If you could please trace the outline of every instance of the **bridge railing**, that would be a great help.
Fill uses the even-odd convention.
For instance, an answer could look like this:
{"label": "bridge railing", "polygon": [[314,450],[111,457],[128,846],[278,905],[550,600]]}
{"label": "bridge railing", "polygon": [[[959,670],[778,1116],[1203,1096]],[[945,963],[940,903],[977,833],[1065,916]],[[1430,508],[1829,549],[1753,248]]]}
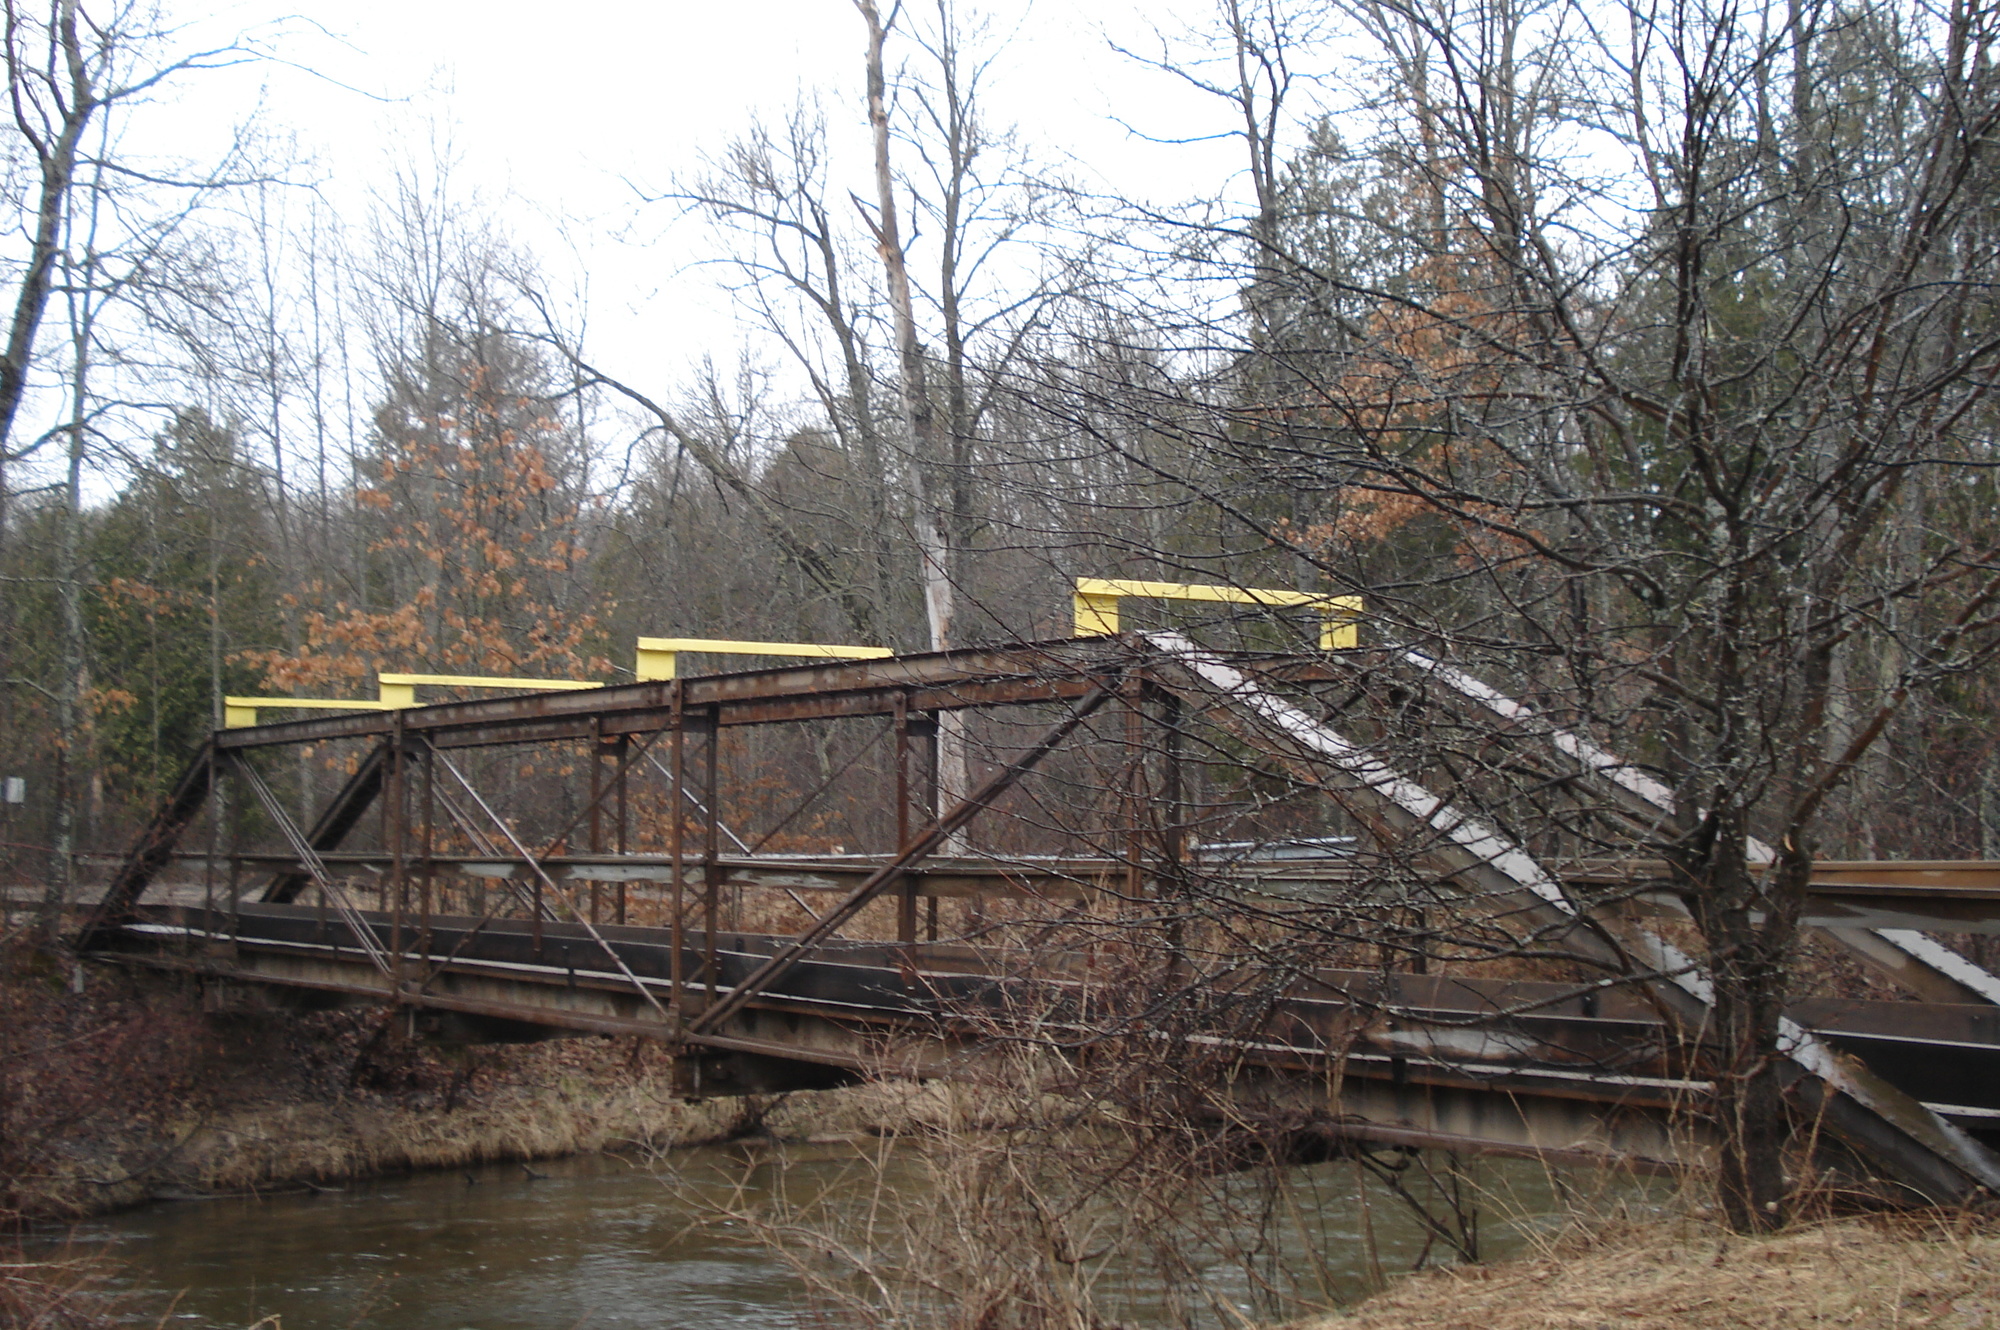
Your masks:
{"label": "bridge railing", "polygon": [[[385,671],[378,675],[378,691],[375,699],[306,698],[271,696],[229,696],[224,699],[224,729],[257,726],[260,711],[275,709],[377,711],[404,709],[417,706],[416,688],[426,686],[481,690],[532,691],[579,691],[606,687],[602,681],[455,675]],[[727,639],[639,637],[636,644],[635,678],[640,681],[670,680],[677,676],[679,655],[690,652],[814,659],[878,659],[894,654],[889,648],[844,644],[767,642]]]}
{"label": "bridge railing", "polygon": [[378,674],[378,696],[374,699],[342,699],[230,696],[225,698],[225,729],[257,726],[259,712],[266,709],[385,711],[415,707],[417,686],[438,686],[480,690],[555,691],[587,690],[604,687],[601,682],[587,681],[385,672]]}
{"label": "bridge railing", "polygon": [[1321,616],[1319,645],[1322,650],[1350,649],[1358,645],[1357,625],[1363,609],[1362,597],[1214,584],[1196,584],[1119,579],[1076,578],[1073,599],[1073,637],[1113,634],[1120,630],[1120,600],[1135,598],[1257,605],[1318,610]]}
{"label": "bridge railing", "polygon": [[671,680],[677,676],[679,654],[685,653],[709,653],[764,656],[801,659],[877,659],[893,656],[890,648],[842,644],[799,643],[672,637],[641,637],[637,643],[636,678],[641,681]]}

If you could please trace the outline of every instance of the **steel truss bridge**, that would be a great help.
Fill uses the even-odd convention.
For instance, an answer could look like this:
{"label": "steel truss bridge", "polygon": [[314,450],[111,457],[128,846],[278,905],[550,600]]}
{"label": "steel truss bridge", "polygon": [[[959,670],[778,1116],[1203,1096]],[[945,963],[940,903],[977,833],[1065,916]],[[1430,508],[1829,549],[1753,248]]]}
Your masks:
{"label": "steel truss bridge", "polygon": [[[1675,1168],[1707,1159],[1711,1013],[1707,980],[1673,943],[1688,927],[1661,865],[1608,856],[1672,818],[1672,794],[1641,769],[1443,663],[1389,647],[1258,658],[1210,651],[1175,633],[1126,633],[1043,643],[807,665],[349,714],[217,731],[199,751],[113,878],[77,943],[98,960],[263,987],[305,1002],[395,1004],[435,1031],[474,1040],[556,1029],[658,1038],[672,1047],[689,1093],[729,1094],[834,1084],[863,1075],[988,1075],[999,1049],[1024,1043],[1201,1078],[1216,1120],[1285,1124],[1355,1141]],[[1787,1094],[1825,1163],[1851,1182],[1907,1199],[1969,1202],[2000,1187],[2000,980],[1930,935],[2000,932],[2000,863],[1820,863],[1804,915],[1823,942],[1895,982],[1907,999],[1799,1001],[1785,1022]],[[764,852],[730,825],[731,782],[775,779],[797,801],[778,829],[829,795],[872,808],[880,849]],[[836,722],[873,731],[874,766],[774,757],[773,736]],[[1297,810],[1306,797],[1322,808],[1311,834],[1202,842],[1216,806]],[[1000,722],[970,790],[939,790],[938,729]],[[305,813],[308,769],[344,751],[345,780]],[[821,779],[799,800],[798,767]]]}

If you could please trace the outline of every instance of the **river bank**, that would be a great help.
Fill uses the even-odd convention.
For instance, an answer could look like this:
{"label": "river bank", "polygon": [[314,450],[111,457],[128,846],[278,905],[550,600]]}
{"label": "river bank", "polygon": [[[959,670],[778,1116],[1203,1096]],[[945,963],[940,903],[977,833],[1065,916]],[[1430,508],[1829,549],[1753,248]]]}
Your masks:
{"label": "river bank", "polygon": [[956,1110],[948,1088],[874,1085],[796,1095],[686,1101],[677,1094],[668,1057],[651,1041],[586,1037],[520,1044],[438,1045],[413,1034],[399,1014],[384,1010],[284,1011],[217,1002],[194,984],[62,963],[15,947],[0,961],[0,1212],[31,1223],[72,1220],[157,1199],[315,1188],[385,1173],[547,1159],[608,1150],[647,1152],[756,1134],[795,1138],[846,1132],[891,1132],[946,1122]]}
{"label": "river bank", "polygon": [[[302,1193],[300,1200],[383,1213],[373,1178],[450,1168],[453,1197],[499,1202],[503,1186],[528,1186],[536,1211],[523,1231],[540,1235],[550,1187],[525,1170],[471,1174],[500,1161],[529,1162],[618,1151],[658,1161],[680,1146],[747,1138],[767,1143],[965,1126],[997,1105],[951,1087],[866,1086],[772,1098],[683,1102],[661,1050],[644,1042],[590,1038],[469,1047],[427,1043],[389,1012],[281,1012],[107,969],[78,972],[42,956],[8,952],[0,995],[0,1184],[14,1213],[45,1221],[100,1214],[157,1198]],[[1527,1255],[1405,1277],[1343,1313],[1305,1324],[1316,1330],[1546,1330],[1609,1325],[1684,1330],[1810,1325],[1971,1327],[2000,1323],[2000,1231],[1973,1219],[1852,1218],[1805,1225],[1768,1238],[1738,1238],[1686,1214],[1536,1224]],[[970,1306],[979,1269],[1002,1259],[996,1240],[1010,1236],[1048,1246],[1047,1232],[1009,1220],[1005,1196],[969,1184],[1015,1172],[1021,1145],[960,1134],[912,1192],[910,1248],[938,1261],[927,1217],[987,1226],[952,1280],[934,1280]],[[0,1270],[0,1325],[94,1325],[104,1305],[98,1261],[62,1259]],[[1317,1213],[1344,1213],[1339,1171],[1323,1167]],[[1374,1262],[1393,1271],[1396,1257],[1376,1229],[1369,1233]],[[38,1300],[75,1313],[12,1312]],[[581,1160],[540,1169],[557,1176],[588,1167]],[[653,1173],[635,1170],[650,1205]],[[1314,1212],[1311,1187],[1292,1194]],[[243,1222],[262,1229],[271,1217],[261,1212]]]}
{"label": "river bank", "polygon": [[1533,1253],[1497,1263],[1430,1270],[1395,1280],[1388,1289],[1340,1314],[1296,1324],[1290,1330],[1628,1330],[1777,1330],[1825,1326],[1943,1330],[1982,1330],[2000,1323],[2000,1226],[1968,1216],[1855,1216],[1799,1225],[1774,1235],[1745,1237],[1687,1215],[1642,1223],[1576,1224]]}
{"label": "river bank", "polygon": [[[286,1325],[339,1325],[378,1330],[505,1324],[525,1330],[716,1330],[838,1324],[897,1330],[1053,1330],[1081,1325],[1249,1330],[1249,1285],[1214,1266],[1203,1282],[1228,1303],[1205,1308],[1165,1299],[1132,1268],[1105,1268],[1092,1278],[1088,1304],[1051,1307],[1027,1288],[992,1303],[969,1274],[945,1300],[887,1297],[829,1298],[824,1225],[789,1234],[782,1250],[736,1216],[802,1190],[836,1196],[853,1217],[926,1181],[921,1163],[898,1144],[896,1192],[856,1191],[852,1146],[791,1146],[763,1140],[672,1151],[647,1166],[603,1154],[544,1163],[533,1178],[513,1164],[358,1181],[337,1191],[144,1208],[79,1227],[69,1250],[111,1252],[101,1300],[124,1303],[146,1325],[171,1306],[175,1320],[210,1330],[241,1330],[272,1316]],[[1648,1330],[1771,1330],[1802,1325],[1958,1329],[1995,1324],[1995,1236],[1980,1226],[1883,1218],[1806,1223],[1775,1237],[1738,1239],[1680,1214],[1650,1219],[1555,1225],[1515,1257],[1392,1280],[1389,1289],[1331,1318],[1292,1324],[1290,1330],[1572,1330],[1633,1326]],[[1381,1267],[1393,1270],[1413,1249],[1379,1250]],[[1357,1258],[1350,1246],[1328,1254],[1349,1267]],[[988,1251],[990,1276],[1010,1264]]]}

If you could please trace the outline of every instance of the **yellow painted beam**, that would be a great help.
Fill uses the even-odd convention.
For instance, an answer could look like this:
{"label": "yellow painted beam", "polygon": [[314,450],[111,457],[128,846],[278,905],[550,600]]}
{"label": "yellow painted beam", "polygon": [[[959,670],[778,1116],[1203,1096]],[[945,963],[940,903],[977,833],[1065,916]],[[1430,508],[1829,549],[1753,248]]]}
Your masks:
{"label": "yellow painted beam", "polygon": [[1073,636],[1108,635],[1118,633],[1120,626],[1119,595],[1085,591],[1081,589],[1086,581],[1096,582],[1096,579],[1078,579],[1078,589],[1073,598]]}
{"label": "yellow painted beam", "polygon": [[294,709],[380,711],[398,709],[400,704],[382,700],[331,699],[225,696],[224,701],[224,728],[242,728],[256,726],[258,711],[266,709]]}
{"label": "yellow painted beam", "polygon": [[1074,637],[1119,632],[1119,600],[1128,597],[1261,605],[1317,609],[1322,615],[1320,647],[1326,650],[1351,648],[1359,644],[1357,622],[1363,610],[1362,597],[1231,586],[1118,579],[1077,578],[1073,597]]}
{"label": "yellow painted beam", "polygon": [[415,689],[418,685],[482,689],[536,691],[570,691],[596,689],[606,685],[596,681],[560,680],[383,672],[378,675],[378,696],[383,703],[404,707],[416,706]]}
{"label": "yellow painted beam", "polygon": [[791,658],[848,659],[877,659],[894,655],[888,648],[836,644],[763,642],[721,639],[641,637],[637,642],[636,676],[640,681],[670,680],[677,676],[678,655],[683,652],[760,655]]}
{"label": "yellow painted beam", "polygon": [[373,700],[230,696],[224,699],[224,728],[242,728],[256,726],[260,709],[297,709],[379,711],[416,707],[415,687],[421,685],[532,691],[584,690],[604,687],[599,681],[524,679],[383,672],[378,675],[378,698]]}

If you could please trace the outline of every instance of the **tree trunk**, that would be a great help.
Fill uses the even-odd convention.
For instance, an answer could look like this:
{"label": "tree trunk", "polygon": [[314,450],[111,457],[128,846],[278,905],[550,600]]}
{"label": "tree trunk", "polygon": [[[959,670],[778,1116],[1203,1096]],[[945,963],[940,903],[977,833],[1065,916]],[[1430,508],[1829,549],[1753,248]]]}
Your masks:
{"label": "tree trunk", "polygon": [[[913,452],[912,481],[914,518],[931,649],[944,651],[953,645],[954,587],[945,520],[931,493],[938,487],[926,472],[938,459],[935,419],[927,390],[924,359],[918,340],[906,256],[900,238],[891,164],[884,53],[887,30],[874,0],[855,0],[868,26],[867,97],[874,142],[878,213],[875,224],[876,243],[887,275],[899,354],[899,393],[904,421]],[[969,788],[963,721],[956,711],[939,716],[938,777],[940,811],[957,805]],[[955,835],[946,852],[963,849],[962,837]]]}
{"label": "tree trunk", "polygon": [[10,321],[6,346],[0,357],[0,458],[10,449],[14,424],[26,390],[27,374],[51,292],[61,233],[73,188],[80,140],[99,104],[78,37],[76,0],[60,0],[47,39],[51,49],[37,60],[21,49],[23,23],[13,3],[6,7],[7,70],[10,88],[41,79],[56,83],[55,68],[66,71],[55,103],[63,107],[63,116],[54,125],[42,124],[27,112],[33,98],[16,98],[16,128],[38,157],[39,191],[30,248]]}
{"label": "tree trunk", "polygon": [[1688,896],[1708,953],[1707,969],[1713,985],[1713,1114],[1721,1137],[1717,1194],[1727,1223],[1734,1231],[1748,1233],[1780,1228],[1789,1217],[1790,1193],[1783,1154],[1791,1133],[1784,1093],[1786,1060],[1779,1048],[1792,951],[1811,867],[1811,857],[1787,845],[1773,865],[1760,871],[1745,867],[1748,838],[1740,810],[1709,814],[1700,847],[1680,866],[1696,886]]}
{"label": "tree trunk", "polygon": [[87,669],[85,631],[82,612],[81,483],[89,425],[87,405],[92,317],[90,284],[92,276],[87,270],[78,284],[80,308],[73,330],[74,356],[70,377],[71,410],[67,467],[59,513],[58,547],[55,574],[58,602],[58,671],[54,690],[55,750],[50,846],[39,927],[45,945],[60,943],[65,913],[74,898],[79,744],[82,738],[81,707]]}

